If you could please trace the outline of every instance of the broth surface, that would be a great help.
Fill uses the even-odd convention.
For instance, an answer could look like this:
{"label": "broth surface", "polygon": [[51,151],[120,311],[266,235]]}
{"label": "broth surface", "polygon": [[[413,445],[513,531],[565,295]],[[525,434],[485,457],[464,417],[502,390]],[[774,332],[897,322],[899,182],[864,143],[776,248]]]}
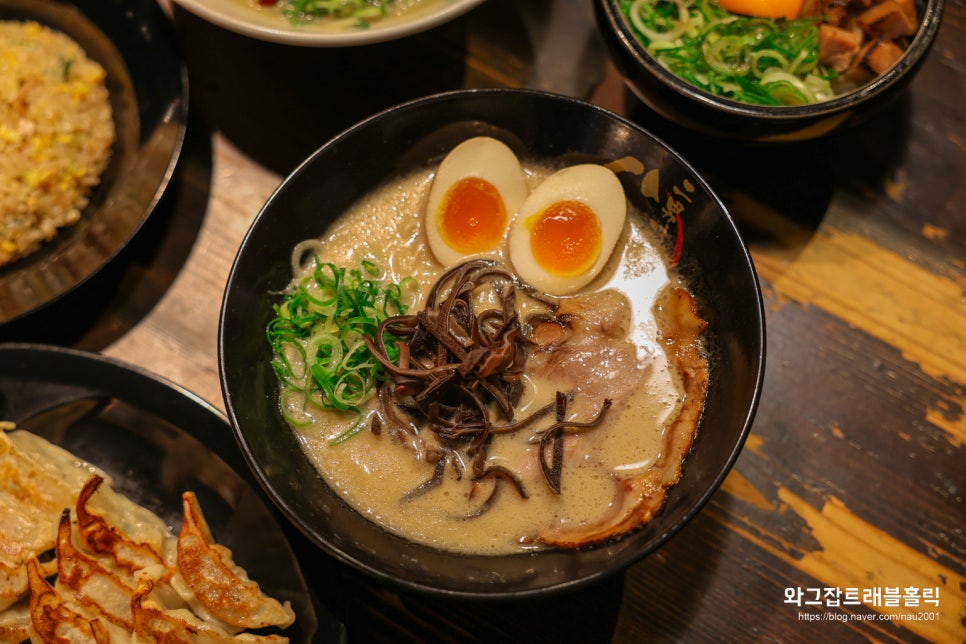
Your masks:
{"label": "broth surface", "polygon": [[397,24],[418,18],[440,7],[446,0],[397,0],[387,5],[385,14],[363,18],[350,16],[346,17],[306,15],[292,20],[286,15],[287,5],[285,1],[272,5],[266,5],[256,0],[238,0],[238,2],[270,20],[277,21],[279,27],[294,27],[308,31],[327,33],[345,33],[367,28],[380,27]]}

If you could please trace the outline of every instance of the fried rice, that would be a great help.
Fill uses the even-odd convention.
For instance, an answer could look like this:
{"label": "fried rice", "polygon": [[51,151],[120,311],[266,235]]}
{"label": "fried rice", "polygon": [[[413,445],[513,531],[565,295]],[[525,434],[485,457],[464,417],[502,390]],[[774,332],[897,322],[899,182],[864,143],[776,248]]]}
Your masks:
{"label": "fried rice", "polygon": [[0,21],[0,266],[8,264],[34,251],[57,234],[58,229],[78,221],[109,160],[115,135],[105,69],[89,58],[78,44],[65,35],[35,22]]}

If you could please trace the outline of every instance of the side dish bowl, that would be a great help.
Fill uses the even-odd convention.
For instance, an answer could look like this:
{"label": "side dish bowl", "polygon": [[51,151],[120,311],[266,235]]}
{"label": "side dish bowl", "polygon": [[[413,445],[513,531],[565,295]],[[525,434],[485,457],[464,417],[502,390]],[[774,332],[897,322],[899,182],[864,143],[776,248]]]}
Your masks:
{"label": "side dish bowl", "polygon": [[188,77],[178,51],[170,21],[154,0],[85,0],[37,2],[33,0],[0,0],[0,21],[34,21],[68,35],[105,69],[116,134],[111,159],[78,222],[63,229],[39,250],[0,269],[0,325],[27,315],[72,291],[107,264],[129,242],[152,213],[170,181],[181,151],[186,130],[188,103]]}
{"label": "side dish bowl", "polygon": [[900,95],[918,71],[931,48],[941,23],[944,0],[915,0],[920,25],[904,54],[895,65],[865,85],[826,101],[798,106],[751,105],[716,96],[700,89],[675,75],[653,58],[635,37],[627,19],[621,13],[619,0],[594,0],[594,8],[599,30],[615,65],[629,87],[642,102],[662,116],[684,127],[726,138],[762,142],[800,141],[820,137],[844,126],[858,123]]}
{"label": "side dish bowl", "polygon": [[[221,383],[229,417],[238,442],[255,475],[285,515],[320,548],[337,559],[375,577],[414,590],[473,597],[517,596],[581,586],[617,572],[661,546],[695,516],[721,483],[740,452],[753,419],[761,389],[765,354],[764,316],[758,282],[751,259],[728,212],[703,179],[681,157],[639,126],[600,108],[573,99],[531,90],[470,90],[440,94],[397,106],[367,119],[323,145],[284,181],[260,211],[241,245],[225,289],[218,340]],[[502,556],[467,556],[437,551],[390,534],[348,506],[317,473],[280,413],[278,387],[265,331],[280,293],[291,280],[291,251],[299,241],[323,235],[328,225],[354,201],[395,174],[437,160],[455,144],[473,135],[488,135],[534,157],[571,162],[632,161],[639,173],[619,173],[629,199],[661,230],[669,251],[680,255],[679,269],[699,303],[700,313],[710,322],[711,382],[704,413],[679,483],[670,489],[664,509],[642,528],[612,543],[575,550],[549,550]],[[648,189],[642,190],[642,173],[649,172]]]}

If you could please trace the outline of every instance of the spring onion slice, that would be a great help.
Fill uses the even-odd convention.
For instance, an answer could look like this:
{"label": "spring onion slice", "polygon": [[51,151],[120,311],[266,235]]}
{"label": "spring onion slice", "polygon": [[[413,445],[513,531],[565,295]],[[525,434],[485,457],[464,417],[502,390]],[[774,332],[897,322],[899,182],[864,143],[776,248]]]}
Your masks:
{"label": "spring onion slice", "polygon": [[[637,39],[659,63],[684,80],[715,95],[746,103],[770,105],[783,105],[826,100],[834,95],[830,83],[836,73],[818,64],[818,30],[816,22],[810,19],[777,20],[731,15],[712,0],[620,0],[619,4]],[[778,72],[795,77],[794,83],[784,76],[779,80],[773,78],[768,88],[762,79]]]}
{"label": "spring onion slice", "polygon": [[355,27],[366,27],[370,21],[376,20],[386,15],[388,7],[393,4],[396,0],[283,0],[281,4],[282,13],[293,23],[300,23],[309,22],[320,19],[344,19],[357,21]]}
{"label": "spring onion slice", "polygon": [[689,23],[689,15],[688,7],[684,0],[634,0],[627,11],[630,19],[639,32],[652,41],[672,41],[681,36],[687,28]]}
{"label": "spring onion slice", "polygon": [[754,76],[760,78],[770,66],[776,66],[782,69],[790,69],[792,66],[782,53],[776,50],[769,49],[752,52],[749,59],[750,65],[750,69]]}
{"label": "spring onion slice", "polygon": [[329,444],[333,446],[341,445],[362,431],[365,427],[365,416],[360,414],[349,428],[329,441]]}
{"label": "spring onion slice", "polygon": [[[386,378],[383,368],[366,347],[364,336],[374,337],[381,322],[389,317],[406,312],[403,289],[411,290],[416,281],[408,277],[399,284],[379,280],[381,271],[375,264],[366,261],[358,268],[350,269],[315,260],[313,268],[286,292],[282,302],[274,306],[276,316],[267,327],[267,338],[274,351],[273,368],[283,387],[283,413],[297,424],[306,422],[304,410],[292,410],[292,399],[300,399],[306,410],[310,406],[359,413],[362,404],[374,395],[377,385]],[[394,338],[381,338],[390,356],[395,360],[398,353]]]}

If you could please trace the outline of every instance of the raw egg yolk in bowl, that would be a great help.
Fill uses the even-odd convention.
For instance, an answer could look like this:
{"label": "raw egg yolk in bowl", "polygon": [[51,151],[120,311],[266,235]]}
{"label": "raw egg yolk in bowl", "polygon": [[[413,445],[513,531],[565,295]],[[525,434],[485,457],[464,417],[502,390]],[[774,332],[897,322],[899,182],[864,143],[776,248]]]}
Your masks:
{"label": "raw egg yolk in bowl", "polygon": [[778,19],[776,18],[794,19],[799,17],[802,8],[803,0],[718,0],[719,6],[732,13],[756,17]]}

